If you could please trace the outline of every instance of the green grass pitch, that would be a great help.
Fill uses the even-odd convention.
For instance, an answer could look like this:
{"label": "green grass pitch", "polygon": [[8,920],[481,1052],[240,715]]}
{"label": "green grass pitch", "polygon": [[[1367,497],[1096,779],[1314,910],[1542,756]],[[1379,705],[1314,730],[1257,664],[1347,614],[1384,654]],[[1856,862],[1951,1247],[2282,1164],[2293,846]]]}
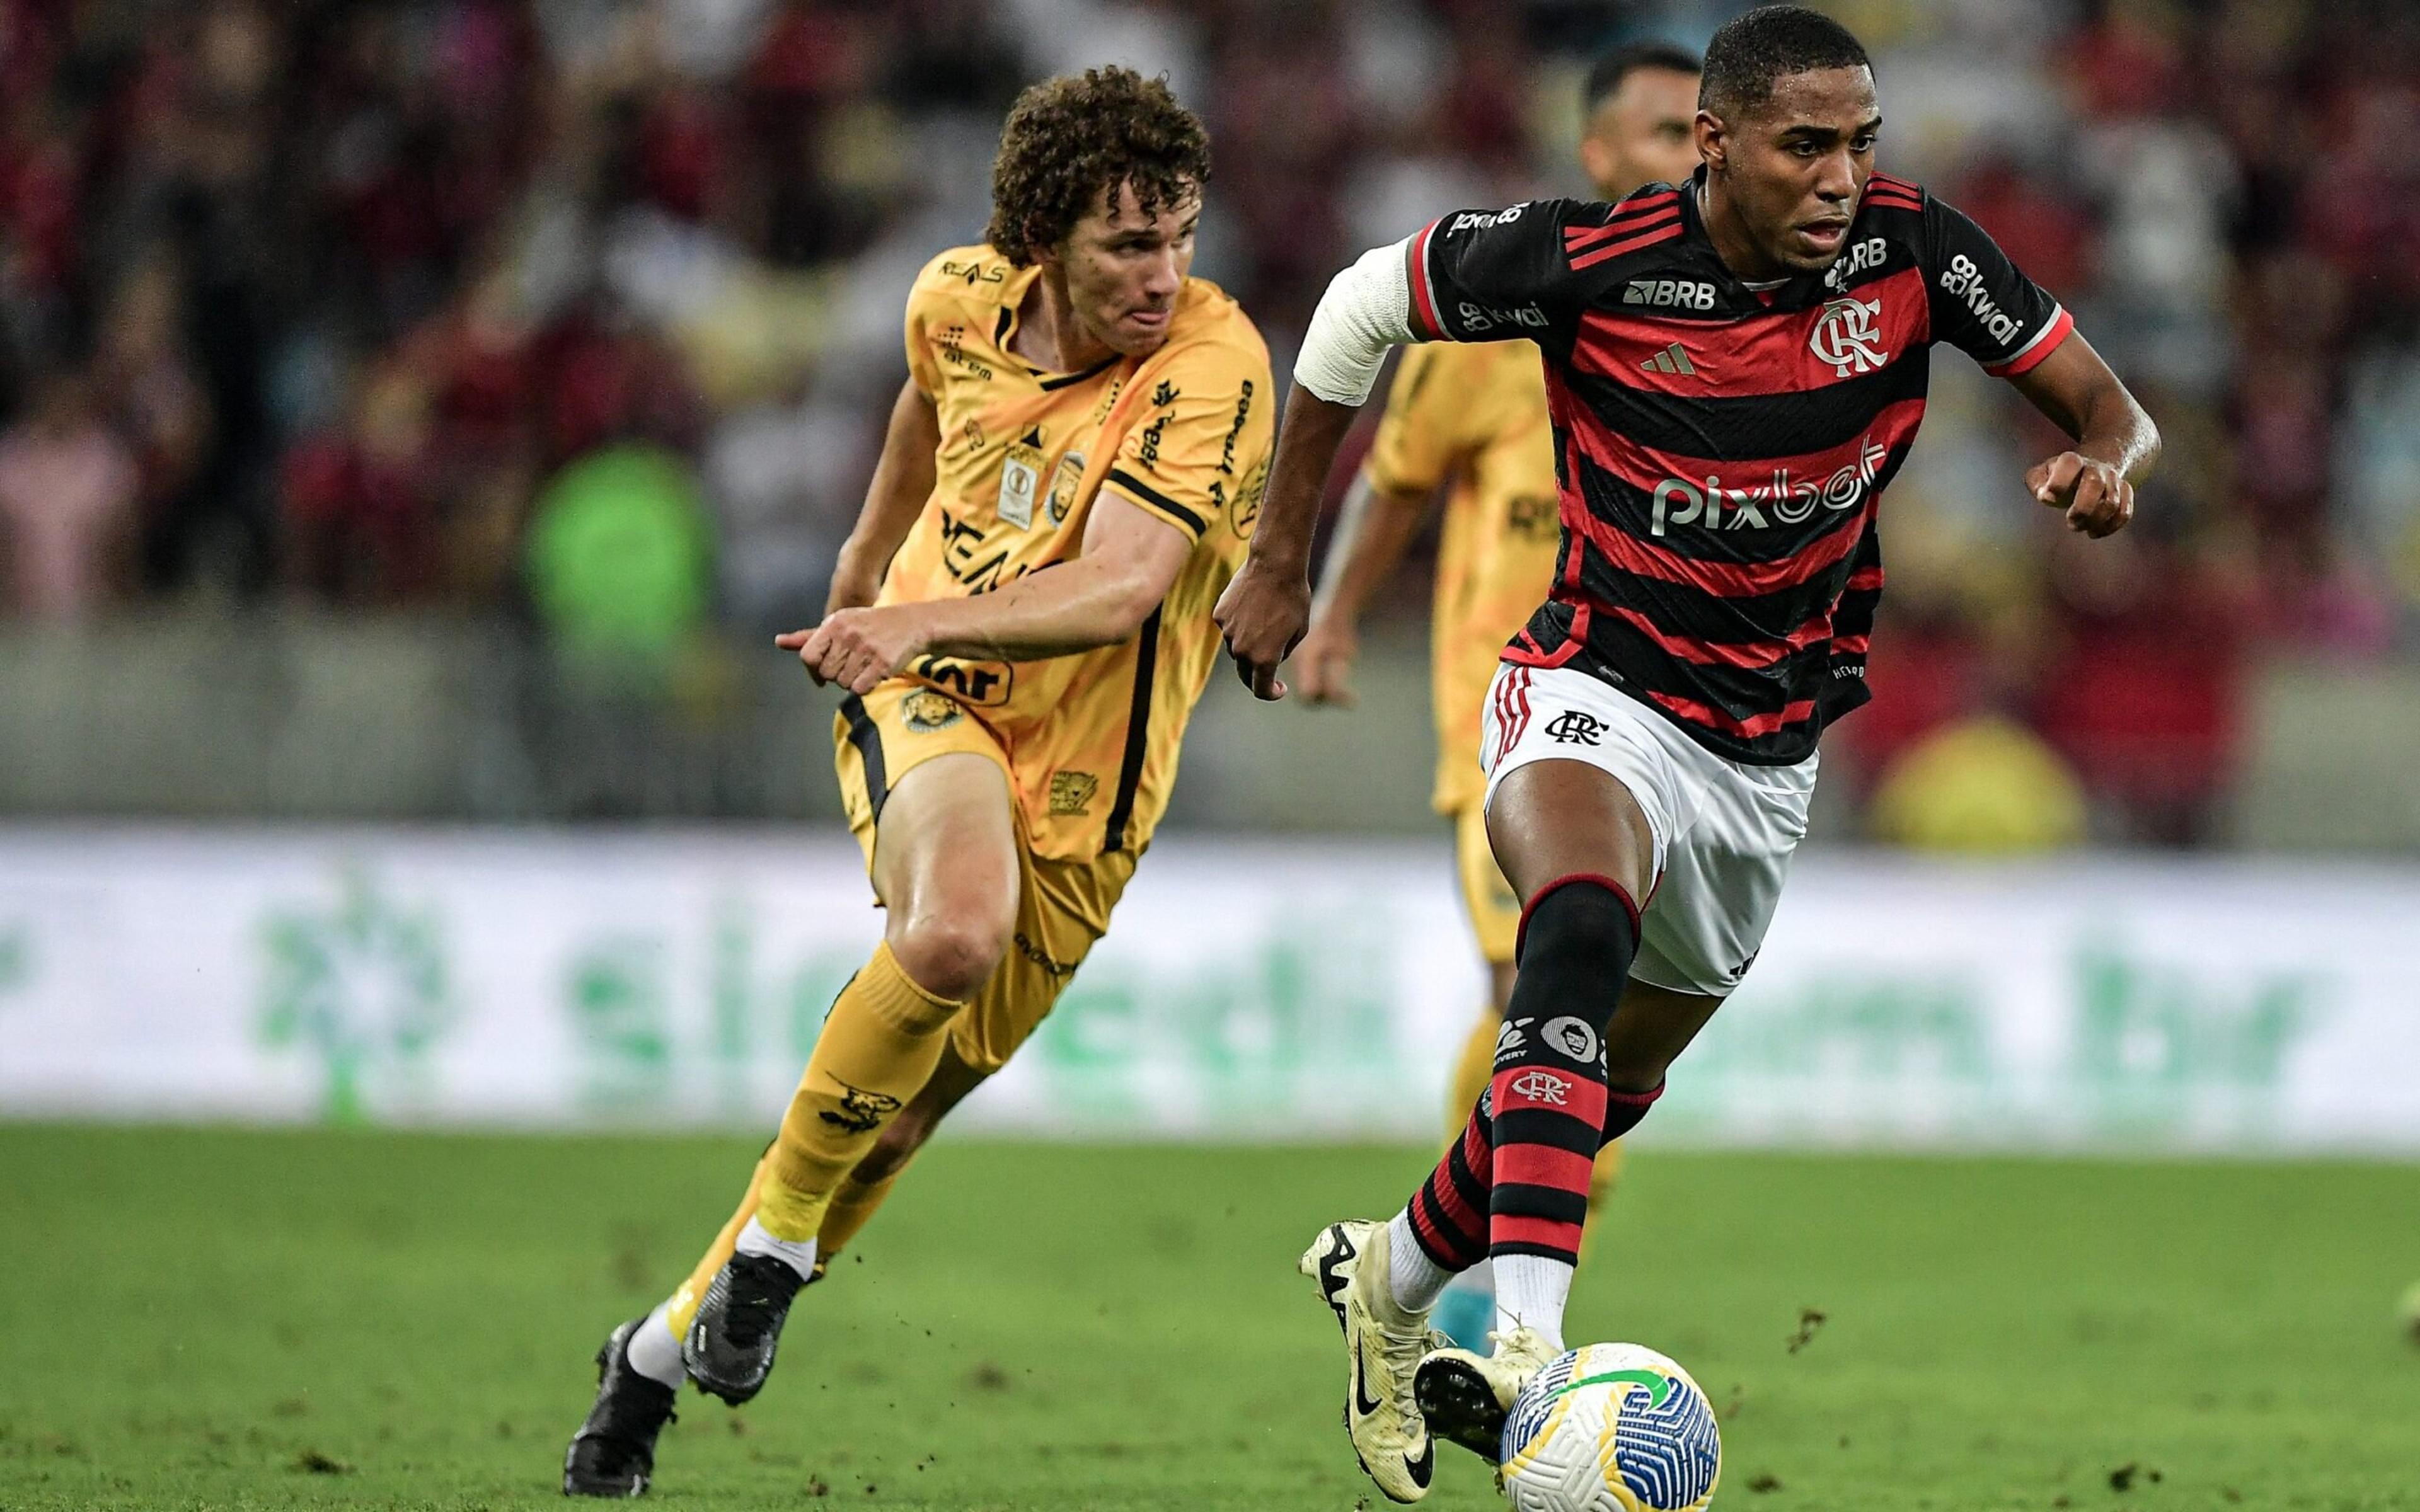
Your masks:
{"label": "green grass pitch", "polygon": [[[1637,1338],[1687,1364],[1724,1412],[1727,1464],[1716,1504],[1732,1512],[2047,1509],[2420,1508],[2420,1351],[2395,1329],[2396,1298],[2420,1272],[2420,1168],[2397,1165],[2118,1164],[1689,1154],[1641,1150],[1575,1295],[1573,1338]],[[564,1442],[586,1408],[597,1340],[669,1287],[721,1217],[755,1150],[739,1139],[530,1139],[0,1126],[0,1507],[553,1507]],[[1391,1207],[1423,1165],[1414,1149],[1024,1147],[945,1141],[929,1153],[830,1284],[802,1295],[768,1391],[742,1413],[689,1394],[659,1457],[656,1501],[682,1508],[1335,1509],[1385,1505],[1357,1473],[1337,1419],[1344,1374],[1333,1325],[1291,1266],[1319,1222]],[[1477,1461],[1442,1449],[1434,1508],[1500,1506]]]}

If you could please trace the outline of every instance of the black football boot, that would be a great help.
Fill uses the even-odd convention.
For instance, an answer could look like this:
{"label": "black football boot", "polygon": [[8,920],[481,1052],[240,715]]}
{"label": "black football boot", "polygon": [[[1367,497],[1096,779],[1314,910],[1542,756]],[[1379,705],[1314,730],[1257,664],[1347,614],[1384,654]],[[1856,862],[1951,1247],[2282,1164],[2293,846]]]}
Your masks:
{"label": "black football boot", "polygon": [[648,1489],[656,1443],[662,1427],[675,1419],[675,1389],[638,1373],[628,1360],[628,1340],[645,1321],[644,1318],[616,1327],[596,1356],[599,1371],[597,1395],[589,1414],[570,1443],[565,1462],[563,1489],[566,1495],[625,1498],[640,1496]]}
{"label": "black football boot", "polygon": [[793,1299],[803,1283],[795,1269],[778,1257],[734,1253],[710,1284],[683,1341],[683,1360],[689,1375],[702,1390],[737,1407],[760,1392],[772,1367],[780,1334]]}

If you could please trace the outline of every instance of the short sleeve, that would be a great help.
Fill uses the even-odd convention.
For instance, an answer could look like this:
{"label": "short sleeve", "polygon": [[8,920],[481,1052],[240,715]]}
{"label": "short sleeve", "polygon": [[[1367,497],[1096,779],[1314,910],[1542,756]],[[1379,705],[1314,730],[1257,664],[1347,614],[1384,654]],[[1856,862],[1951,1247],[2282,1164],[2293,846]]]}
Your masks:
{"label": "short sleeve", "polygon": [[1576,230],[1593,213],[1600,220],[1606,207],[1565,199],[1530,201],[1496,211],[1466,211],[1440,218],[1405,242],[1413,334],[1419,340],[1488,341],[1537,336],[1572,326],[1581,297],[1580,284],[1565,247],[1566,231]]}
{"label": "short sleeve", "polygon": [[1437,347],[1404,347],[1363,471],[1373,487],[1389,494],[1425,494],[1436,487],[1450,470],[1462,445],[1456,409],[1468,398],[1442,378],[1443,354]]}
{"label": "short sleeve", "polygon": [[919,391],[929,398],[939,396],[940,378],[931,342],[927,339],[926,325],[931,304],[925,280],[921,277],[910,291],[906,312],[904,335],[907,362],[912,380]]}
{"label": "short sleeve", "polygon": [[1952,207],[1928,195],[1924,207],[1925,266],[1933,341],[1947,341],[1968,353],[1992,376],[2009,378],[2024,374],[2048,357],[2072,330],[2072,320],[2058,301],[2023,273],[1980,226]]}
{"label": "short sleeve", "polygon": [[1102,485],[1197,541],[1221,517],[1245,529],[1235,511],[1256,503],[1256,491],[1264,483],[1275,427],[1273,385],[1265,361],[1221,344],[1206,344],[1179,353],[1140,380],[1149,384],[1141,412],[1126,431]]}

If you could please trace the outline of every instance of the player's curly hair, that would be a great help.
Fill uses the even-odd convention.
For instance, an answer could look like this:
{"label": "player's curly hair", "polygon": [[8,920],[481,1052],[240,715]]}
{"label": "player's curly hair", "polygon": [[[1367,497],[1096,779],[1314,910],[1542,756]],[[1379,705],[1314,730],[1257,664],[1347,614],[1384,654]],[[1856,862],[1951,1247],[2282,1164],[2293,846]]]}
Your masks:
{"label": "player's curly hair", "polygon": [[1208,134],[1201,119],[1177,102],[1163,78],[1146,79],[1133,69],[1110,67],[1045,80],[1023,90],[1010,110],[993,168],[992,214],[985,239],[1016,267],[1033,262],[1033,249],[1060,244],[1085,214],[1110,202],[1120,184],[1130,184],[1147,217],[1199,192],[1210,177]]}

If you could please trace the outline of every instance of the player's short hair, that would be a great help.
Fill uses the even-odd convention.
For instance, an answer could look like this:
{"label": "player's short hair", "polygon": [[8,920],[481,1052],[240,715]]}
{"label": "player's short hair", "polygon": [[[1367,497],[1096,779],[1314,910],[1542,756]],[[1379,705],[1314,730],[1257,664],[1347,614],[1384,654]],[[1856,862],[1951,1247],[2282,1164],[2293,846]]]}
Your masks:
{"label": "player's short hair", "polygon": [[1728,23],[1714,34],[1706,51],[1700,90],[1700,107],[1727,119],[1749,113],[1771,99],[1776,81],[1801,72],[1871,66],[1863,45],[1840,23],[1812,9],[1793,5],[1773,5],[1750,10]]}
{"label": "player's short hair", "polygon": [[985,234],[989,243],[1016,267],[1032,263],[1033,248],[1063,242],[1084,214],[1109,204],[1122,184],[1130,184],[1143,212],[1150,216],[1200,192],[1210,177],[1208,132],[1199,117],[1177,102],[1163,78],[1146,79],[1132,69],[1106,67],[1052,78],[1025,88],[1010,109],[993,168],[991,219]]}
{"label": "player's short hair", "polygon": [[1584,118],[1592,115],[1605,100],[1616,94],[1634,72],[1655,70],[1695,75],[1703,68],[1697,54],[1681,46],[1666,42],[1645,41],[1626,44],[1603,54],[1590,67],[1584,81],[1581,100]]}

